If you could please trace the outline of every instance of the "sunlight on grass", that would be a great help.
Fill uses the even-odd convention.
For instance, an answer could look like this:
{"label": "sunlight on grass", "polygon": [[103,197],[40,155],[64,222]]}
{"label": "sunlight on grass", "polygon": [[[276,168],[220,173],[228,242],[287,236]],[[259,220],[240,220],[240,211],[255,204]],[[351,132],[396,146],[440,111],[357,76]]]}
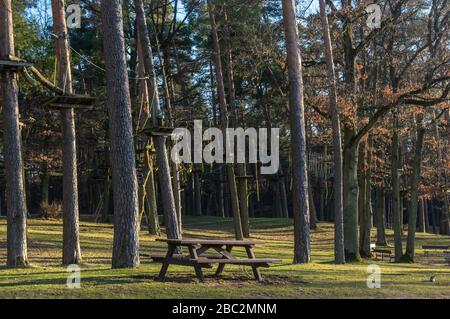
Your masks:
{"label": "sunlight on grass", "polygon": [[[333,225],[328,223],[320,223],[318,229],[312,232],[312,253],[313,263],[306,265],[292,265],[293,237],[292,221],[284,219],[252,219],[252,240],[259,242],[255,249],[256,256],[282,259],[284,264],[261,269],[264,281],[260,283],[254,281],[251,269],[231,265],[227,265],[222,279],[213,278],[214,269],[205,271],[207,281],[200,283],[196,282],[193,269],[189,267],[171,266],[165,283],[155,280],[161,264],[151,263],[147,255],[166,251],[165,243],[157,242],[146,231],[144,226],[141,232],[141,266],[137,269],[112,270],[110,266],[113,234],[112,225],[91,223],[83,219],[80,226],[80,236],[84,262],[81,274],[81,289],[69,289],[66,285],[68,273],[60,264],[62,239],[62,223],[58,220],[28,220],[29,257],[32,268],[13,270],[3,268],[6,262],[6,221],[0,218],[0,298],[232,298],[391,298],[416,297],[421,298],[450,297],[450,267],[445,265],[430,265],[423,255],[422,244],[450,244],[450,238],[445,236],[417,233],[417,264],[394,264],[371,260],[357,264],[333,265]],[[222,219],[211,217],[186,217],[184,221],[184,238],[233,238],[233,224],[231,219]],[[373,263],[380,265],[382,270],[382,289],[367,289],[367,265]],[[236,248],[236,256],[245,256],[245,250]],[[429,283],[429,277],[436,275],[436,283]],[[392,233],[388,231],[388,239],[392,244]]]}

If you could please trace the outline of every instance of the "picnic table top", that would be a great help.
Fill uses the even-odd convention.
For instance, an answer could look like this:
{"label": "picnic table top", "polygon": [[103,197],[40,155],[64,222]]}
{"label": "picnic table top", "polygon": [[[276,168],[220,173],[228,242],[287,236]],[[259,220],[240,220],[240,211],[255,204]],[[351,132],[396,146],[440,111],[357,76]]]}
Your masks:
{"label": "picnic table top", "polygon": [[159,241],[166,242],[169,244],[188,246],[191,245],[199,245],[210,246],[208,245],[217,246],[229,245],[232,246],[253,246],[257,244],[256,242],[240,240],[209,240],[191,239],[187,240],[181,239],[159,239],[161,238],[155,240]]}
{"label": "picnic table top", "polygon": [[392,253],[392,249],[385,247],[383,248],[375,248],[374,247],[373,252],[384,253]]}

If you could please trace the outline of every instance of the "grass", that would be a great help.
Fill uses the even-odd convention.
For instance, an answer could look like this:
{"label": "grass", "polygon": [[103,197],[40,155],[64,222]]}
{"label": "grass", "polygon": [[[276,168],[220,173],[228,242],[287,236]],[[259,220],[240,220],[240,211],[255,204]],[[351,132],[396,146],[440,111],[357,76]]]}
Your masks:
{"label": "grass", "polygon": [[[354,264],[333,265],[333,226],[323,222],[312,234],[312,263],[305,265],[292,265],[293,237],[292,221],[283,219],[252,219],[251,224],[253,240],[263,242],[255,247],[255,256],[283,259],[282,265],[261,269],[264,281],[260,283],[253,281],[251,270],[227,264],[222,279],[212,278],[213,270],[204,270],[207,277],[204,283],[196,282],[192,267],[170,266],[166,282],[155,281],[161,265],[152,263],[145,255],[165,252],[164,243],[157,242],[142,229],[141,236],[141,266],[136,269],[112,270],[110,266],[113,230],[111,224],[97,224],[82,220],[80,230],[81,244],[84,261],[81,273],[81,289],[69,289],[66,285],[68,274],[65,267],[61,267],[62,221],[32,219],[28,221],[29,260],[32,266],[26,269],[5,269],[6,257],[6,221],[0,218],[0,294],[0,298],[450,298],[450,266],[431,264],[423,258],[423,252],[420,248],[424,244],[450,244],[450,237],[419,233],[416,242],[418,259],[416,264],[398,264],[369,260]],[[232,220],[209,217],[184,219],[185,238],[232,238]],[[380,289],[369,289],[366,284],[368,264],[380,264],[382,272]],[[435,284],[428,281],[433,274],[437,277]],[[243,250],[236,249],[236,255],[246,255]],[[390,244],[392,233],[388,232]]]}

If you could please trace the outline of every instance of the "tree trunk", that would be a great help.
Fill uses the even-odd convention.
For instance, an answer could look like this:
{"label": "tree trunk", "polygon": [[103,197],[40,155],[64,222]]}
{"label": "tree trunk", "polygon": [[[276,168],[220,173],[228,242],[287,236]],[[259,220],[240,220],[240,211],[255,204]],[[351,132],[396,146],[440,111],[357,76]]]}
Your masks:
{"label": "tree trunk", "polygon": [[395,257],[395,261],[398,262],[401,260],[403,254],[402,241],[402,235],[403,231],[402,227],[403,223],[400,198],[400,191],[399,170],[400,166],[399,149],[399,145],[397,127],[397,120],[395,117],[394,122],[394,130],[392,139],[391,160],[391,172],[392,194],[392,207],[393,223],[394,235]]}
{"label": "tree trunk", "polygon": [[109,222],[110,205],[111,187],[110,171],[109,167],[106,171],[104,185],[103,201],[102,218],[102,222]]}
{"label": "tree trunk", "polygon": [[146,183],[144,186],[146,190],[146,207],[148,222],[148,228],[149,234],[159,236],[161,231],[160,229],[156,195],[155,183],[154,174],[153,163],[152,159],[150,155],[150,151],[147,149],[145,154],[146,168],[146,172],[147,176]]}
{"label": "tree trunk", "polygon": [[274,212],[274,216],[272,217],[281,218],[282,216],[282,210],[281,195],[279,186],[279,182],[280,181],[276,180],[275,181],[271,181],[270,191],[272,195],[272,209]]}
{"label": "tree trunk", "polygon": [[[143,209],[147,218],[147,226],[149,234],[152,235],[160,236],[160,231],[157,203],[152,153],[154,152],[153,146],[151,138],[150,139],[145,136],[142,136],[142,140],[146,145],[144,156],[144,178],[143,185],[140,185],[143,194],[145,194],[145,198],[143,198],[143,206],[140,211],[142,215],[142,209]],[[139,105],[141,108],[144,104],[148,109],[150,105],[149,88],[148,81],[143,80],[139,82],[139,92],[141,99],[139,99]],[[143,59],[143,51],[138,34],[136,34],[138,65],[138,78],[145,78],[146,73]],[[149,118],[150,111],[144,116],[142,116],[142,109],[139,109],[138,127],[144,127]]]}
{"label": "tree trunk", "polygon": [[418,128],[417,129],[416,143],[414,153],[414,157],[412,166],[411,187],[411,196],[408,219],[409,224],[408,227],[408,233],[406,249],[405,254],[403,260],[407,262],[414,262],[415,244],[415,237],[417,222],[417,216],[419,196],[420,176],[421,170],[422,152],[425,132],[425,128],[423,125],[421,117],[417,124]]}
{"label": "tree trunk", "polygon": [[370,163],[370,153],[368,142],[363,142],[358,145],[360,149],[358,167],[359,179],[359,203],[358,203],[360,223],[360,255],[364,258],[370,258],[371,256],[370,248],[371,238],[371,221],[370,198],[370,171],[369,167]]}
{"label": "tree trunk", "polygon": [[308,220],[310,213],[308,199],[308,183],[306,145],[305,120],[304,110],[302,68],[301,56],[299,48],[299,38],[296,19],[295,4],[293,0],[282,0],[283,14],[283,20],[287,53],[289,81],[290,83],[290,101],[291,135],[292,168],[293,180],[293,204],[294,226],[294,263],[308,263],[311,261],[310,248],[310,228]]}
{"label": "tree trunk", "polygon": [[426,232],[425,223],[425,218],[424,203],[424,199],[422,198],[419,199],[418,214],[418,224],[417,231],[420,232],[424,233]]}
{"label": "tree trunk", "polygon": [[[5,71],[0,74],[1,78],[2,99],[3,113],[3,127],[4,157],[6,188],[7,214],[7,267],[11,268],[24,267],[28,265],[27,250],[27,234],[26,219],[27,213],[25,203],[25,193],[23,179],[23,164],[19,123],[18,91],[16,75],[13,72]],[[14,55],[14,36],[11,1],[9,0],[0,1],[0,42],[0,58],[7,61],[9,55]]]}
{"label": "tree trunk", "polygon": [[[230,107],[234,115],[234,124],[237,125],[237,118],[236,93],[234,81],[234,66],[231,45],[231,37],[229,27],[228,19],[225,7],[224,8],[224,26],[226,55],[229,95]],[[242,226],[243,236],[247,238],[250,237],[249,217],[248,210],[248,184],[245,177],[239,180],[238,187],[241,220]],[[236,170],[238,176],[246,176],[246,168],[244,163],[237,163]]]}
{"label": "tree trunk", "polygon": [[199,167],[195,167],[194,170],[193,174],[194,182],[194,204],[195,209],[194,214],[196,216],[202,216],[202,201],[201,190],[200,173],[201,171]]}
{"label": "tree trunk", "polygon": [[107,101],[109,121],[109,130],[111,146],[111,157],[114,198],[114,233],[112,263],[113,268],[135,267],[139,265],[139,228],[138,193],[132,123],[131,106],[125,49],[123,26],[122,1],[118,0],[102,0],[101,5],[104,51],[107,81]]}
{"label": "tree trunk", "polygon": [[[74,116],[74,109],[61,110],[63,133],[63,227],[63,265],[78,264],[82,262],[79,235],[79,218],[78,195],[77,164],[76,139]],[[58,87],[64,91],[68,95],[73,94],[72,81],[72,75],[70,61],[69,37],[66,24],[65,7],[64,0],[52,0],[53,26],[53,32],[58,37],[56,40],[56,49],[57,69],[56,74]]]}
{"label": "tree trunk", "polygon": [[[166,147],[166,138],[163,136],[155,136],[154,140],[156,151],[157,163],[159,170],[159,174],[161,190],[161,199],[163,206],[166,225],[167,227],[166,231],[168,239],[177,239],[181,238],[172,184],[170,173],[170,169]],[[150,77],[150,90],[153,102],[151,106],[152,110],[152,118],[154,127],[162,126],[159,120],[161,113],[157,84],[157,80],[153,62],[152,49],[144,11],[143,0],[134,0],[136,15],[137,31],[139,35],[139,42],[141,46],[143,54],[143,59],[146,75]]]}
{"label": "tree trunk", "polygon": [[240,202],[240,209],[242,226],[243,236],[249,239],[250,235],[249,214],[248,186],[247,179],[244,177],[247,175],[245,163],[237,163],[236,168],[238,176],[243,176],[238,183],[239,196]]}
{"label": "tree trunk", "polygon": [[219,180],[217,183],[217,190],[218,188],[217,197],[218,213],[219,217],[224,218],[225,218],[225,200],[224,183],[221,182],[225,179],[224,174],[222,168],[222,166],[218,166],[220,171],[218,175],[219,175]]}
{"label": "tree trunk", "polygon": [[334,238],[335,246],[335,262],[339,264],[345,263],[344,244],[343,200],[342,149],[341,133],[339,109],[337,104],[335,71],[328,19],[325,8],[325,0],[319,0],[322,29],[324,41],[325,55],[327,67],[327,80],[329,84],[329,107],[332,119],[334,168],[334,210],[335,234]]}
{"label": "tree trunk", "polygon": [[[168,50],[164,50],[164,57],[162,56],[160,51],[159,42],[157,34],[155,34],[155,42],[156,40],[158,58],[161,64],[161,72],[163,83],[165,101],[165,105],[168,114],[170,126],[173,127],[175,121],[173,112],[170,92],[169,88],[168,75],[166,71],[167,66],[167,62],[169,59],[169,55],[167,51]],[[174,196],[175,205],[176,213],[178,220],[178,229],[180,236],[182,235],[181,196],[180,177],[178,167],[178,163],[172,162],[170,166],[172,173],[172,184]],[[172,85],[172,98],[175,93]],[[183,86],[183,92],[184,90],[184,84]]]}
{"label": "tree trunk", "polygon": [[385,194],[384,190],[379,186],[376,190],[375,219],[377,231],[377,237],[376,246],[387,246],[386,235],[385,209]]}
{"label": "tree trunk", "polygon": [[[357,166],[358,158],[357,145],[352,145],[352,146],[344,148],[343,173],[343,183],[344,217],[344,232],[345,254],[345,261],[359,261],[360,259],[358,235],[358,198],[359,194],[357,172]],[[344,131],[344,137],[346,142],[353,137],[353,132],[346,127]]]}
{"label": "tree trunk", "polygon": [[312,184],[310,180],[309,182],[308,199],[309,203],[310,213],[310,229],[314,229],[313,230],[317,229],[317,213],[314,201],[314,198],[311,184]]}
{"label": "tree trunk", "polygon": [[428,200],[424,200],[424,217],[425,227],[425,231],[429,233],[430,232],[431,232],[430,222],[429,211],[429,205]]}
{"label": "tree trunk", "polygon": [[282,204],[283,218],[289,218],[289,214],[287,197],[286,186],[284,178],[280,181],[280,186],[281,200]]}
{"label": "tree trunk", "polygon": [[444,235],[450,235],[450,221],[449,216],[450,212],[449,201],[449,197],[447,193],[448,183],[448,174],[447,176],[448,169],[448,165],[446,165],[446,160],[442,154],[441,143],[441,139],[439,131],[439,125],[436,116],[436,112],[433,112],[434,120],[434,131],[437,145],[437,152],[440,170],[443,170],[439,177],[440,186],[442,193],[439,197],[442,198],[443,203],[441,216],[440,223],[440,233]]}
{"label": "tree trunk", "polygon": [[50,180],[47,163],[44,163],[42,167],[41,182],[41,203],[40,205],[41,209],[45,207],[49,204],[49,182]]}
{"label": "tree trunk", "polygon": [[[228,150],[229,141],[226,137],[226,129],[228,126],[228,116],[224,85],[221,58],[221,53],[217,31],[213,0],[208,0],[208,8],[210,21],[212,32],[212,39],[215,55],[215,66],[217,86],[217,90],[219,98],[222,131],[225,137],[225,150]],[[243,234],[240,211],[237,187],[233,164],[226,163],[226,168],[230,191],[236,239],[241,240],[243,239]]]}

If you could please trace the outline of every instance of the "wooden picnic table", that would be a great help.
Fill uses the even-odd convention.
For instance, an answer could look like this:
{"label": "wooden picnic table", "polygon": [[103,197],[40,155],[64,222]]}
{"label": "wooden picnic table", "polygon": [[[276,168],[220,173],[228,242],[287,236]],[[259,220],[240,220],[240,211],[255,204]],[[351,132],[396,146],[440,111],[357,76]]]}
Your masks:
{"label": "wooden picnic table", "polygon": [[379,248],[377,247],[372,250],[372,251],[375,255],[376,259],[377,258],[381,257],[381,260],[384,261],[384,260],[385,255],[388,259],[390,263],[391,262],[396,258],[392,255],[392,250],[388,248]]}
{"label": "wooden picnic table", "polygon": [[[157,262],[162,262],[162,266],[159,275],[159,279],[164,279],[170,264],[188,266],[194,267],[197,278],[202,282],[204,279],[202,268],[212,268],[212,264],[219,264],[215,275],[220,276],[223,271],[226,264],[230,264],[251,266],[256,280],[261,281],[262,278],[258,267],[268,267],[273,263],[279,261],[275,259],[261,258],[256,258],[252,248],[257,244],[250,241],[226,240],[201,240],[161,239],[156,240],[166,242],[168,246],[168,250],[165,257],[159,256],[153,256],[152,259]],[[246,251],[248,258],[244,259],[235,257],[232,253],[233,247],[244,247]],[[175,254],[177,247],[187,247],[189,251],[189,255],[179,255]],[[213,250],[219,254],[219,256],[205,254],[209,250]]]}
{"label": "wooden picnic table", "polygon": [[425,257],[429,257],[433,255],[429,253],[431,252],[429,251],[438,251],[444,254],[447,253],[450,248],[450,245],[423,245],[422,248],[424,251],[424,255]]}

